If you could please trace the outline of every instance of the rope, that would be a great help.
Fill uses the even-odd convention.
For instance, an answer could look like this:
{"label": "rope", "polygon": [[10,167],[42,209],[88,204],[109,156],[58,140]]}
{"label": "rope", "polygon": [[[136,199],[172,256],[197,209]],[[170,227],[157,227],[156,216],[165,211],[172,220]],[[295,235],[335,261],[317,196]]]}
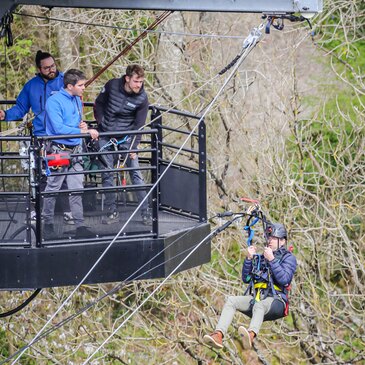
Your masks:
{"label": "rope", "polygon": [[21,304],[15,308],[6,312],[0,313],[0,318],[4,318],[12,315],[23,309],[25,307],[40,293],[41,289],[42,288],[38,288]]}
{"label": "rope", "polygon": [[138,305],[136,309],[113,331],[102,343],[82,364],[83,365],[87,364],[94,356],[99,350],[103,348],[106,343],[127,323],[129,319],[133,317],[134,314],[138,312],[141,307],[158,291],[173,274],[177,272],[177,271],[195,251],[212,236],[213,236],[220,227],[209,234],[199,242],[189,254],[180,262],[162,282],[146,297],[140,305]]}
{"label": "rope", "polygon": [[194,229],[200,226],[205,223],[199,223],[183,234],[181,237],[177,238],[167,246],[159,252],[147,262],[145,263],[127,278],[121,282],[116,286],[98,298],[81,308],[75,313],[67,317],[58,323],[54,325],[49,329],[45,331],[31,344],[26,345],[1,362],[0,363],[2,365],[8,362],[15,357],[22,351],[25,350],[49,335],[50,334],[59,329],[72,320],[97,304],[107,297],[113,294],[122,288],[126,285],[128,281],[133,280],[137,280],[155,269],[169,262],[174,260],[178,257],[184,254],[194,248],[192,247],[185,250],[165,261],[143,272],[137,276],[135,276],[138,272],[148,265],[160,255],[179,240],[190,233]]}
{"label": "rope", "polygon": [[[133,32],[140,31],[145,31],[145,29],[137,28],[132,28],[116,26],[104,24],[96,23],[90,23],[72,20],[69,20],[49,17],[32,15],[30,14],[20,13],[14,12],[12,13],[21,16],[28,17],[50,21],[57,21],[67,23],[91,26],[108,28],[122,30]],[[229,39],[244,39],[244,37],[242,36],[214,34],[204,34],[181,32],[175,32],[155,30],[147,30],[148,33],[156,34],[160,34],[182,36],[187,36],[199,38],[213,38],[220,39],[218,38]]]}
{"label": "rope", "polygon": [[148,31],[153,29],[168,17],[172,12],[173,11],[165,11],[145,30],[133,41],[127,46],[115,57],[106,65],[101,69],[89,80],[85,83],[85,87],[87,87],[94,81],[103,73],[116,61],[122,56],[126,55],[133,47],[136,44],[147,36],[148,32]]}
{"label": "rope", "polygon": [[[155,121],[160,118],[165,114],[174,109],[185,100],[193,95],[208,84],[212,82],[217,78],[224,74],[230,69],[241,59],[241,63],[244,60],[261,39],[262,34],[261,31],[264,26],[263,22],[259,27],[253,29],[250,33],[244,40],[241,52],[225,67],[209,80],[197,89],[175,104],[170,108],[148,123],[138,129],[142,130],[148,126],[149,126]],[[208,103],[198,114],[202,113],[209,105]],[[189,122],[185,122],[179,128],[184,126]],[[244,58],[242,60],[241,58],[244,54]]]}
{"label": "rope", "polygon": [[[171,166],[174,162],[196,130],[204,119],[206,115],[220,96],[229,82],[232,78],[243,61],[245,57],[245,52],[243,52],[242,56],[239,58],[230,74],[226,79],[216,95],[209,104],[204,111],[194,127],[178,150],[150,190],[142,200],[121,228],[90,269],[60,306],[56,311],[49,319],[42,328],[29,343],[27,347],[22,351],[12,364],[12,365],[16,363],[27,349],[31,346],[49,324],[55,317],[65,306],[70,300],[74,294],[80,287],[103,258],[124,230],[129,223],[131,221],[155,188],[156,188]],[[168,16],[171,12],[164,12],[168,13],[164,18]],[[196,248],[188,255],[190,256],[196,249]],[[262,25],[258,28],[254,28],[259,30]],[[176,268],[173,273],[177,270]],[[179,268],[182,263],[180,263]]]}

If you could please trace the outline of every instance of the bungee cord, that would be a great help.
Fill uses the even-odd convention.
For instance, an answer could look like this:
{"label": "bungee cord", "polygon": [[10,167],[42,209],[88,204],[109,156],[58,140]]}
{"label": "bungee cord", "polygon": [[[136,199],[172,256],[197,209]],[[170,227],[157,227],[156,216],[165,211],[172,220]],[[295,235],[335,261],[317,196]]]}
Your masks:
{"label": "bungee cord", "polygon": [[[57,314],[61,311],[80,287],[103,258],[131,221],[155,188],[156,188],[183,149],[203,120],[220,96],[229,82],[232,78],[246,57],[246,52],[250,52],[252,48],[254,48],[259,41],[262,34],[261,31],[264,25],[262,24],[258,27],[253,29],[250,34],[246,39],[243,46],[243,50],[240,57],[238,57],[232,70],[218,91],[215,96],[202,113],[199,119],[171,160],[157,180],[146,195],[141,201],[121,228],[90,269],[75,287],[70,294],[53,314],[42,328],[33,338],[25,349],[21,351],[17,358],[12,363],[12,365],[16,364],[27,349],[31,347],[34,342],[53,320]],[[195,248],[189,255],[188,257],[197,249]],[[251,37],[252,34],[256,34],[258,36]],[[177,268],[173,271],[176,272]],[[164,280],[162,284],[166,281]]]}

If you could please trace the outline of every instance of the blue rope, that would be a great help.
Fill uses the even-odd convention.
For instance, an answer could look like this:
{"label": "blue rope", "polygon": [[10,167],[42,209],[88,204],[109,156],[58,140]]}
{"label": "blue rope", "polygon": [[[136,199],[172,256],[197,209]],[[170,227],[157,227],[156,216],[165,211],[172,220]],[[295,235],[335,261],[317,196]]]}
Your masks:
{"label": "blue rope", "polygon": [[256,216],[255,218],[251,224],[245,226],[244,229],[246,231],[248,231],[249,235],[248,239],[247,240],[247,246],[251,246],[255,231],[250,227],[254,226],[259,220],[258,216],[257,218]]}
{"label": "blue rope", "polygon": [[110,141],[101,148],[99,149],[99,153],[100,152],[110,147],[111,146],[117,146],[124,143],[128,141],[129,136],[127,134],[124,138],[118,141],[116,138],[111,138]]}
{"label": "blue rope", "polygon": [[46,155],[42,158],[44,159],[45,167],[45,174],[47,177],[51,175],[51,172],[49,168],[47,157],[47,155]]}

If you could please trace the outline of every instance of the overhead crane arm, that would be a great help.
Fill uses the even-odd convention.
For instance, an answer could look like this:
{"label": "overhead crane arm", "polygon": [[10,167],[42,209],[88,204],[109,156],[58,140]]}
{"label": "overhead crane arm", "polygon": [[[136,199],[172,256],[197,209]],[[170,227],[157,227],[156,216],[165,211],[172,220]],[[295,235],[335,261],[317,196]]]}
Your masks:
{"label": "overhead crane arm", "polygon": [[15,10],[18,5],[38,5],[48,7],[87,8],[114,9],[149,10],[193,11],[224,12],[261,13],[270,14],[283,14],[292,13],[311,14],[321,12],[323,7],[323,0],[254,0],[256,1],[248,0],[184,0],[2,0],[0,6],[0,20],[7,13]]}

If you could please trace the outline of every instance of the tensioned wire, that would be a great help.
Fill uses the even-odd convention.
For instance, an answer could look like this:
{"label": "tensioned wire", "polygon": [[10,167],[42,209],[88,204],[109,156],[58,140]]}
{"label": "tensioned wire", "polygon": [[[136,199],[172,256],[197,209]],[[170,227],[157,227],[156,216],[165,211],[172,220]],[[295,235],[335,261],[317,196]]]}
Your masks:
{"label": "tensioned wire", "polygon": [[[49,319],[42,328],[28,344],[29,346],[24,349],[14,361],[12,365],[16,363],[27,349],[29,348],[56,316],[65,306],[80,287],[85,281],[98,264],[106,254],[136,214],[144,203],[149,197],[152,192],[158,185],[187,143],[192,136],[216,101],[222,93],[228,83],[234,75],[251,49],[255,47],[260,40],[262,34],[260,31],[264,26],[262,23],[258,28],[254,28],[249,37],[246,38],[247,42],[244,42],[245,51],[242,53],[230,74],[226,79],[216,95],[205,110],[183,143],[180,147],[155,183],[133,212],[119,231],[102,253],[94,264],[71,293]],[[256,33],[256,37],[252,37],[254,30]],[[126,324],[126,321],[122,322]]]}
{"label": "tensioned wire", "polygon": [[[30,17],[50,21],[48,20],[82,25],[108,28],[121,30],[133,32],[136,31],[145,31],[145,29],[137,28],[132,28],[116,26],[98,23],[90,23],[72,20],[61,19],[52,17],[40,16],[23,13],[14,12],[13,14],[26,17]],[[244,36],[227,35],[213,34],[202,34],[196,33],[178,32],[174,32],[159,30],[148,30],[147,33],[164,34],[168,35],[181,36],[186,36],[200,38],[215,38],[220,39],[218,38],[235,39],[245,39]]]}
{"label": "tensioned wire", "polygon": [[127,323],[129,319],[133,317],[134,314],[138,312],[141,307],[157,292],[173,274],[177,272],[177,271],[195,251],[208,239],[215,234],[219,227],[210,233],[197,244],[190,253],[189,252],[186,256],[171,272],[148,296],[141,302],[133,312],[129,314],[119,326],[106,338],[103,342],[82,364],[83,365],[87,364],[94,356],[98,351],[102,349],[107,342]]}
{"label": "tensioned wire", "polygon": [[[178,269],[200,246],[201,244],[205,242],[206,238],[204,238],[172,271],[152,292],[121,324],[116,328],[108,338],[104,340],[102,344],[90,355],[82,365],[86,365],[103,346],[113,337],[115,333],[119,331],[136,312],[150,299]],[[223,84],[216,95],[210,103],[205,110],[197,123],[172,160],[169,164],[167,168],[169,168],[177,156],[195,131],[203,120],[205,116],[218,98],[221,94],[228,83],[234,75],[237,70],[245,58],[247,52],[243,52],[243,53],[232,71]],[[255,28],[256,32],[256,37],[252,37],[252,43],[247,45],[248,54],[251,49],[255,47],[260,40],[261,34],[260,30],[264,27],[262,23],[258,28]],[[216,232],[214,230],[208,237],[208,238]]]}
{"label": "tensioned wire", "polygon": [[[204,222],[196,225],[192,227],[181,236],[177,238],[159,252],[147,262],[137,269],[124,280],[107,292],[98,298],[81,308],[75,313],[67,317],[58,323],[54,325],[49,329],[41,333],[37,339],[31,344],[26,345],[20,349],[4,360],[0,362],[0,365],[4,364],[8,362],[15,357],[22,351],[32,346],[66,324],[77,317],[84,312],[90,309],[107,297],[110,296],[124,287],[128,282],[133,280],[137,280],[141,278],[145,275],[163,265],[175,259],[189,251],[193,249],[195,245],[184,250],[172,257],[168,259],[137,275],[141,270],[152,262],[178,241],[188,234],[193,230],[206,223]],[[204,238],[207,239],[207,236]],[[213,219],[213,217],[209,219]]]}

